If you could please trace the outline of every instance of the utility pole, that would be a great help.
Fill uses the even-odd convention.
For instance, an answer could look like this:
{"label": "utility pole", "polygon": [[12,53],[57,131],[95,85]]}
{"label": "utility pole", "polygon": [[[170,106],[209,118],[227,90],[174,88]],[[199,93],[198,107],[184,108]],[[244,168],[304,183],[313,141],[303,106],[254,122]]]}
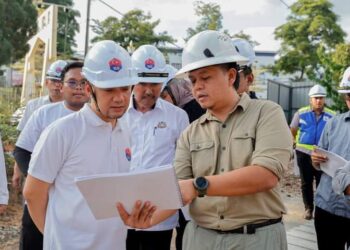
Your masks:
{"label": "utility pole", "polygon": [[86,55],[88,50],[89,42],[89,26],[90,14],[91,0],[87,0],[87,9],[86,26],[85,42],[85,46],[84,55]]}

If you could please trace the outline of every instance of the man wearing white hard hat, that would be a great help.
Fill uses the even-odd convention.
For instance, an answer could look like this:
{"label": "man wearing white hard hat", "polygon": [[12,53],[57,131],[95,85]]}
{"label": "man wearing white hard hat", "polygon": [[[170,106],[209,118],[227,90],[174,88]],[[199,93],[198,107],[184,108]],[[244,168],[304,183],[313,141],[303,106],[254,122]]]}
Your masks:
{"label": "man wearing white hard hat", "polygon": [[119,218],[96,220],[75,183],[74,178],[79,176],[99,174],[110,174],[124,172],[128,172],[131,156],[129,136],[127,126],[118,119],[126,112],[129,103],[131,92],[131,85],[135,84],[136,80],[132,73],[131,59],[127,51],[112,41],[99,41],[91,48],[86,57],[82,71],[88,82],[85,87],[92,100],[91,104],[87,104],[79,111],[65,117],[50,125],[42,134],[34,149],[23,194],[27,200],[30,214],[39,230],[44,233],[44,249],[125,249],[126,229]]}
{"label": "man wearing white hard hat", "polygon": [[[18,131],[22,131],[24,128],[30,117],[34,111],[47,104],[58,102],[64,100],[61,91],[62,87],[61,74],[64,67],[66,66],[67,62],[63,60],[57,60],[51,64],[49,68],[46,73],[45,85],[48,91],[48,95],[29,100],[25,107],[24,111],[23,116],[19,122],[17,128]],[[21,184],[22,175],[18,166],[15,162],[13,175],[12,180],[12,187],[19,189]]]}
{"label": "man wearing white hard hat", "polygon": [[296,146],[296,151],[297,161],[300,173],[301,183],[301,188],[304,206],[305,208],[304,219],[309,220],[313,219],[314,203],[314,179],[317,187],[319,183],[321,175],[321,172],[317,171],[312,165],[310,154],[314,147],[318,143],[323,130],[328,120],[334,116],[335,112],[325,106],[325,100],[327,93],[323,86],[316,84],[309,91],[310,105],[301,108],[295,113],[290,126],[291,130]]}
{"label": "man wearing white hard hat", "polygon": [[[131,171],[137,171],[172,164],[175,154],[176,142],[183,130],[188,126],[189,122],[187,115],[183,110],[159,98],[161,90],[168,79],[168,74],[164,56],[155,46],[149,45],[141,45],[132,55],[132,63],[138,77],[138,83],[134,86],[132,98],[130,102],[128,110],[122,119],[126,121],[131,131],[131,141],[133,156],[131,160]],[[173,230],[178,225],[178,214],[176,214],[165,221],[146,230],[139,230],[129,229],[127,239],[127,250],[170,250]]]}
{"label": "man wearing white hard hat", "polygon": [[244,57],[248,58],[248,61],[238,66],[240,66],[239,73],[240,80],[239,85],[237,90],[238,94],[245,92],[253,99],[257,99],[255,92],[250,90],[250,88],[253,84],[254,80],[254,76],[252,68],[253,65],[255,60],[255,52],[252,46],[247,40],[240,38],[235,38],[233,39],[232,40],[233,44],[238,52],[238,53]]}
{"label": "man wearing white hard hat", "polygon": [[[349,66],[344,73],[338,92],[344,99],[349,110],[346,112],[335,116],[326,124],[319,142],[317,146],[339,155],[349,162],[345,166],[341,166],[335,173],[333,178],[327,174],[323,173],[315,195],[315,225],[318,247],[319,250],[326,250],[330,249],[338,250],[349,249],[350,245],[350,234],[349,232],[350,224],[350,137],[350,68]],[[318,168],[321,162],[327,162],[327,158],[321,154],[314,152],[311,154],[313,165]]]}
{"label": "man wearing white hard hat", "polygon": [[[174,165],[179,182],[184,203],[190,205],[190,213],[192,220],[187,224],[183,241],[183,250],[207,249],[287,249],[286,232],[281,220],[286,211],[277,185],[290,159],[292,150],[292,139],[281,107],[269,101],[251,100],[245,92],[240,97],[234,87],[238,80],[237,76],[239,68],[238,64],[248,60],[237,53],[229,37],[216,31],[203,31],[192,37],[185,46],[182,57],[182,68],[177,75],[187,75],[193,86],[193,95],[202,107],[208,112],[192,123],[186,129],[178,140]],[[168,215],[172,211],[157,211],[152,214],[152,218],[141,221],[136,219],[140,210],[142,214],[148,211],[137,206],[130,216],[119,203],[118,209],[125,223],[142,228],[156,223]]]}

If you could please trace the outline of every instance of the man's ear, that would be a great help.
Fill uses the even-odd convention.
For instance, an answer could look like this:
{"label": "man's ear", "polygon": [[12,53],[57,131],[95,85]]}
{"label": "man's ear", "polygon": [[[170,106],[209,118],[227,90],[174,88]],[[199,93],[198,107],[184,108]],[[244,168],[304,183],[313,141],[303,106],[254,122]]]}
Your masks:
{"label": "man's ear", "polygon": [[250,74],[246,76],[248,83],[249,86],[253,84],[254,80],[254,75],[252,74]]}
{"label": "man's ear", "polygon": [[231,68],[226,72],[228,73],[228,77],[229,81],[231,87],[233,87],[236,80],[238,76],[238,73],[236,69],[232,68]]}

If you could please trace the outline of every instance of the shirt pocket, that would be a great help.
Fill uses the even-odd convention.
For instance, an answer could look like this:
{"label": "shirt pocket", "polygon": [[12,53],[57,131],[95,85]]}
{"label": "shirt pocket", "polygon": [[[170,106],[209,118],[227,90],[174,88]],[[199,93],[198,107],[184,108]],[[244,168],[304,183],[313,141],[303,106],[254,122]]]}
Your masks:
{"label": "shirt pocket", "polygon": [[231,139],[231,143],[230,143],[232,155],[232,160],[233,166],[230,166],[234,169],[235,169],[250,165],[252,161],[252,156],[255,149],[255,133],[253,132],[243,132],[239,133],[235,133]]}
{"label": "shirt pocket", "polygon": [[202,176],[206,176],[215,174],[215,156],[216,156],[215,152],[214,141],[205,141],[207,142],[192,143],[190,144],[190,148],[192,163],[193,173],[194,177]]}

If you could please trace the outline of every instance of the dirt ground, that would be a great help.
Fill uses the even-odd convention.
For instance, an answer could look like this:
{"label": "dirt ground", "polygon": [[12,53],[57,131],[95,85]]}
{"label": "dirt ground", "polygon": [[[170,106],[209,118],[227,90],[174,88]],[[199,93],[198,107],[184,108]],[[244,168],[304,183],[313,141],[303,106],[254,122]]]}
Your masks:
{"label": "dirt ground", "polygon": [[[22,217],[22,198],[21,194],[10,188],[10,201],[5,214],[0,216],[0,250],[9,250],[18,249],[21,215]],[[287,207],[288,212],[284,219],[287,230],[303,222],[302,216],[303,212],[303,207],[301,198],[300,187],[300,181],[299,177],[295,177],[291,168],[286,173],[284,177],[281,182],[281,186],[282,196]],[[9,182],[12,178],[8,178]],[[11,186],[11,183],[8,185]]]}

